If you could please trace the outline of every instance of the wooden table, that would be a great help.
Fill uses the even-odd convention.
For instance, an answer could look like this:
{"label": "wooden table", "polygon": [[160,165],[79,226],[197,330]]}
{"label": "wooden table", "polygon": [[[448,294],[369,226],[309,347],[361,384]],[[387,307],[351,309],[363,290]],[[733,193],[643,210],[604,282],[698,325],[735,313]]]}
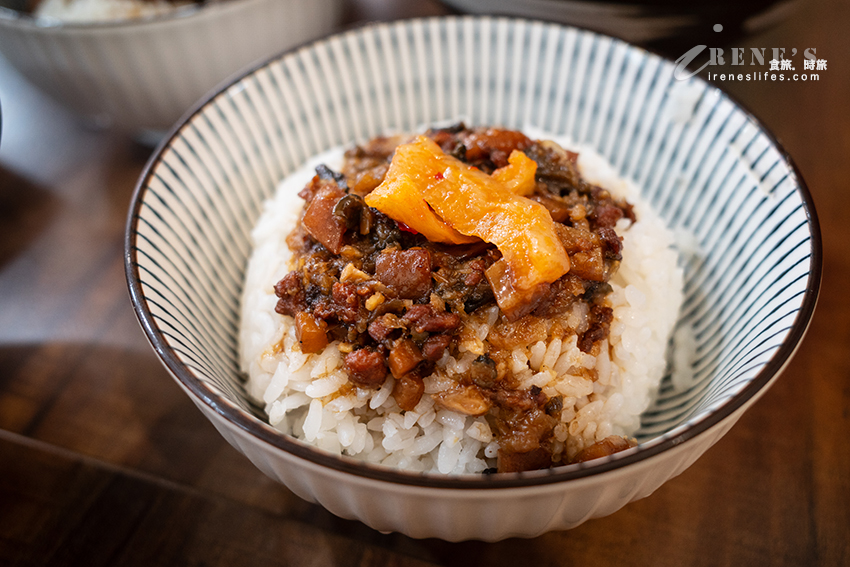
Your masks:
{"label": "wooden table", "polygon": [[[0,565],[473,565],[748,565],[850,565],[850,343],[850,224],[847,220],[850,171],[850,4],[837,0],[809,4],[771,31],[741,40],[740,47],[814,48],[828,63],[817,82],[744,82],[725,85],[774,132],[799,165],[816,201],[823,233],[824,271],[819,307],[806,339],[784,376],[703,459],[648,498],[570,531],[492,544],[473,542],[454,544],[378,533],[357,522],[341,520],[266,478],[221,438],[164,371],[143,336],[130,307],[122,267],[123,232],[130,195],[150,151],[115,133],[89,130],[24,83],[5,63],[0,63],[4,128],[0,157]],[[395,17],[410,11],[394,2],[362,1],[356,18]],[[443,8],[428,2],[415,10],[433,14]]]}

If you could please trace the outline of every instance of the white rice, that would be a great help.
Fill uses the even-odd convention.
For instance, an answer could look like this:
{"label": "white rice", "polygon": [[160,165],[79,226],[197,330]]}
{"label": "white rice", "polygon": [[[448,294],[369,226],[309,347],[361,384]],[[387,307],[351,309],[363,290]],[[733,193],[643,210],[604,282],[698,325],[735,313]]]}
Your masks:
{"label": "white rice", "polygon": [[[458,358],[444,354],[432,376],[425,378],[425,394],[413,411],[402,412],[391,395],[394,379],[390,376],[379,390],[360,389],[348,382],[336,342],[317,354],[303,355],[299,349],[293,319],[275,314],[274,284],[289,272],[291,254],[284,240],[296,223],[304,202],[296,194],[310,179],[319,162],[338,168],[341,163],[342,149],[318,157],[281,183],[252,233],[254,248],[247,270],[242,309],[240,357],[247,376],[249,394],[264,404],[272,427],[334,453],[404,469],[452,474],[477,473],[496,465],[497,444],[486,418],[462,415],[436,406],[432,395],[453,386],[453,375],[464,373],[484,347],[484,342],[501,315],[495,305],[462,329]],[[576,334],[548,339],[511,352],[511,369],[524,388],[539,386],[548,396],[563,396],[561,423],[553,430],[558,448],[570,458],[585,447],[612,435],[632,436],[640,426],[640,414],[648,407],[667,366],[666,352],[682,299],[683,283],[671,232],[641,198],[636,186],[620,178],[604,160],[589,148],[572,148],[580,151],[579,166],[584,178],[630,200],[639,221],[630,226],[624,218],[617,226],[617,233],[624,237],[623,258],[618,272],[610,282],[614,290],[609,297],[614,316],[609,336],[596,357],[578,350]],[[579,328],[587,307],[578,306],[566,317],[569,328]]]}
{"label": "white rice", "polygon": [[134,0],[41,0],[33,12],[36,17],[55,19],[68,22],[95,22],[128,19],[166,14],[180,7],[192,4],[193,2],[157,0],[152,1]]}

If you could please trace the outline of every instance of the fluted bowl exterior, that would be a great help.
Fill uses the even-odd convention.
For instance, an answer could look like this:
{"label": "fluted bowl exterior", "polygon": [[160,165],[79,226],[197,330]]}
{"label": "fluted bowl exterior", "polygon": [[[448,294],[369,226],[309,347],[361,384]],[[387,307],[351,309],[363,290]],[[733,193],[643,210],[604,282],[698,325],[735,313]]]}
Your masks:
{"label": "fluted bowl exterior", "polygon": [[172,15],[92,24],[45,22],[7,10],[0,10],[0,53],[30,82],[52,98],[93,123],[107,125],[133,133],[166,131],[188,110],[218,85],[247,66],[287,49],[330,33],[341,21],[342,0],[226,0],[177,10]]}

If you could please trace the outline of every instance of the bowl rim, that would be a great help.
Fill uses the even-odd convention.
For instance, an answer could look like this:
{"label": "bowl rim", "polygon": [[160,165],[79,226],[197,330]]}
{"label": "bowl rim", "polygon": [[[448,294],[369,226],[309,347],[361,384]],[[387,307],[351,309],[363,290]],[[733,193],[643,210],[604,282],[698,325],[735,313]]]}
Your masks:
{"label": "bowl rim", "polygon": [[190,18],[213,7],[261,0],[205,0],[204,2],[178,6],[164,13],[129,18],[86,21],[67,21],[55,18],[36,17],[30,12],[19,11],[0,5],[0,24],[13,25],[20,25],[25,28],[49,31],[115,30],[146,27],[170,21],[178,21]]}
{"label": "bowl rim", "polygon": [[645,461],[701,436],[756,399],[781,372],[801,343],[811,321],[819,293],[822,275],[822,237],[813,198],[798,167],[774,134],[744,105],[720,87],[695,76],[709,87],[718,89],[765,135],[793,172],[811,233],[809,267],[804,298],[783,343],[755,376],[736,394],[700,418],[622,452],[593,461],[528,472],[473,475],[439,475],[435,473],[417,473],[364,462],[351,457],[334,455],[275,430],[268,424],[249,414],[195,377],[179,359],[160,333],[152,316],[141,286],[135,248],[135,235],[143,196],[150,180],[165,151],[191,121],[231,88],[255,73],[308,46],[326,41],[332,37],[410,23],[449,20],[499,21],[535,23],[604,36],[659,57],[667,63],[674,63],[669,57],[615,37],[577,26],[527,18],[483,15],[448,15],[442,16],[404,18],[388,22],[372,22],[301,44],[258,62],[212,90],[172,126],[148,160],[132,195],[126,224],[124,259],[127,284],[134,311],[151,346],[174,379],[213,412],[248,435],[292,457],[304,459],[337,472],[347,473],[370,480],[426,488],[457,489],[508,489],[538,486],[594,477]]}

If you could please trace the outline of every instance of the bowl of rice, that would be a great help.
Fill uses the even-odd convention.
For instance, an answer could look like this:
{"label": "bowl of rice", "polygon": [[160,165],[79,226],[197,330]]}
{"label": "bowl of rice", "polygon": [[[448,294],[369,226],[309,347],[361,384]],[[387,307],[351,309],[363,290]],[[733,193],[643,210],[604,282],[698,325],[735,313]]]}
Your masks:
{"label": "bowl of rice", "polygon": [[265,62],[201,103],[164,140],[138,183],[128,217],[125,259],[131,301],[147,337],[170,374],[225,438],[270,477],[342,518],[357,519],[380,531],[452,540],[531,537],[613,513],[682,472],[719,439],[780,375],[804,334],[815,306],[821,271],[820,235],[811,196],[789,157],[757,120],[719,90],[696,77],[676,78],[674,63],[615,39],[569,26],[518,19],[469,16],[420,19],[371,25],[310,44]]}
{"label": "bowl of rice", "polygon": [[332,32],[342,19],[342,0],[319,0],[313,3],[302,0],[1,0],[0,5],[0,54],[28,81],[94,126],[115,128],[153,142],[214,87],[247,66],[281,51]]}

